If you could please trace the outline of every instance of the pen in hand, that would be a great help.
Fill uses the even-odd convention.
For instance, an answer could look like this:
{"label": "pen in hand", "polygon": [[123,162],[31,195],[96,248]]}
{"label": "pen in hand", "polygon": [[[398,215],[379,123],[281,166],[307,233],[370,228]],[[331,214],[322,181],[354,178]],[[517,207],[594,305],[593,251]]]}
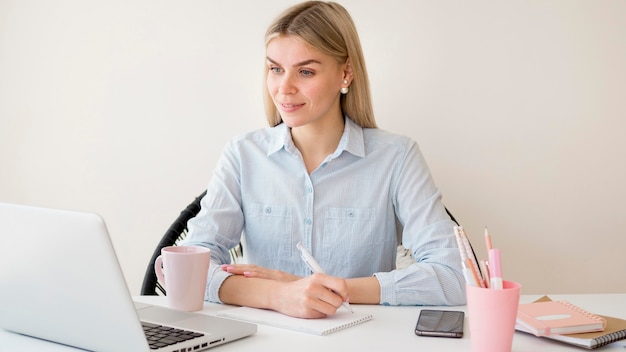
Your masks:
{"label": "pen in hand", "polygon": [[[300,250],[302,259],[309,268],[313,273],[320,273],[324,274],[323,270],[308,250],[303,246],[301,242],[297,242],[299,243],[295,246]],[[353,311],[350,306],[349,303],[344,301],[342,304],[347,310],[353,313]]]}

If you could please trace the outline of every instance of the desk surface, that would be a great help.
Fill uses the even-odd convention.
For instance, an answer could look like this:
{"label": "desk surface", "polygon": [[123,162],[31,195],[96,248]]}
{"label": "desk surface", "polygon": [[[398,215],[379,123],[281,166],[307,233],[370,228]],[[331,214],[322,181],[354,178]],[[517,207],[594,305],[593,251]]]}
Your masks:
{"label": "desk surface", "polygon": [[[414,329],[417,317],[422,307],[395,307],[371,305],[352,305],[354,310],[371,312],[374,316],[373,320],[327,336],[319,336],[260,325],[256,334],[250,337],[211,349],[217,352],[251,350],[293,351],[296,346],[300,352],[325,350],[338,351],[375,351],[413,349],[432,351],[471,351],[470,335],[466,316],[465,336],[460,339],[425,337],[415,336]],[[565,295],[550,294],[551,299],[565,299],[583,308],[598,314],[608,315],[626,319],[626,294],[587,294]],[[77,351],[74,349],[7,332],[0,329],[0,346],[3,351]],[[513,352],[558,351],[585,351],[583,349],[517,332],[513,342]],[[152,304],[165,304],[164,297],[148,296],[137,296],[134,300]],[[232,307],[215,304],[206,303],[202,313],[214,315],[220,310]],[[600,351],[613,350],[626,351],[626,339],[604,347]],[[520,303],[530,302],[539,297],[534,295],[522,295]],[[442,308],[452,310],[465,310],[466,306]]]}

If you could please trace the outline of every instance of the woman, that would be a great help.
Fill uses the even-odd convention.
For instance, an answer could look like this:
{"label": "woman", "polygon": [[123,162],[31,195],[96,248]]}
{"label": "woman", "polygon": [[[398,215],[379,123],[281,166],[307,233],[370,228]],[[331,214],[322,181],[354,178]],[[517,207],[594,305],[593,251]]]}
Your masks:
{"label": "woman", "polygon": [[[464,305],[465,297],[460,258],[453,230],[454,225],[441,202],[441,194],[434,184],[424,159],[414,140],[377,129],[371,105],[368,79],[359,38],[350,15],[341,5],[332,2],[310,1],[289,8],[270,26],[266,34],[266,113],[270,127],[237,137],[226,146],[210,183],[199,214],[189,222],[189,235],[183,244],[207,246],[212,249],[212,262],[208,279],[206,297],[209,301],[271,309],[296,317],[316,318],[334,314],[343,302],[398,305]],[[311,274],[296,246],[298,242],[310,250],[327,274]],[[415,263],[401,270],[395,270],[396,248],[400,242],[413,253]],[[230,264],[229,249],[239,243],[243,235],[246,246],[245,255],[247,264]]]}

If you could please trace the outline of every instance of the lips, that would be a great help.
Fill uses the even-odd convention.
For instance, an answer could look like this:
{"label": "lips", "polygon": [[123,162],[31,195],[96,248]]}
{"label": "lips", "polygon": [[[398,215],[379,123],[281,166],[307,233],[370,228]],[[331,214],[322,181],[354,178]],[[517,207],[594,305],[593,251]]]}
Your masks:
{"label": "lips", "polygon": [[296,110],[297,110],[303,106],[305,105],[303,104],[289,104],[281,103],[280,105],[281,109],[285,112],[292,112]]}

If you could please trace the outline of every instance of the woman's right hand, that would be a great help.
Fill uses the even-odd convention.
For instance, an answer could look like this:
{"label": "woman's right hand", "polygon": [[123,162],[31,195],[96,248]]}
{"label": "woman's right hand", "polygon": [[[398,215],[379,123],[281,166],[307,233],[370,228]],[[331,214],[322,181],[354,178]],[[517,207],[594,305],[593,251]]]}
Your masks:
{"label": "woman's right hand", "polygon": [[271,293],[273,297],[272,302],[273,309],[287,315],[302,318],[322,318],[330,315],[334,315],[341,306],[344,301],[348,301],[348,286],[346,280],[324,274],[315,274],[293,281],[281,281],[276,292]]}

